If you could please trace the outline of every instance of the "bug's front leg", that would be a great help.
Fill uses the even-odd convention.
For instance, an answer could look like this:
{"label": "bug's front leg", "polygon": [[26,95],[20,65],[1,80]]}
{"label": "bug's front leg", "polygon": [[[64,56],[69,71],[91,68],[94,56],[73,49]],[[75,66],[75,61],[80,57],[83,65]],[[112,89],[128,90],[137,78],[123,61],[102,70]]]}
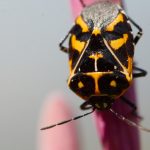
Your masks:
{"label": "bug's front leg", "polygon": [[74,34],[74,33],[78,34],[79,33],[78,29],[79,31],[78,25],[73,25],[73,26],[64,38],[60,43],[59,46],[61,51],[66,52],[64,53],[69,53],[69,47],[66,47],[63,45],[69,36],[70,34]]}
{"label": "bug's front leg", "polygon": [[134,38],[134,44],[136,45],[142,36],[143,34],[142,28],[135,22],[129,17],[129,21],[138,29],[138,32]]}
{"label": "bug's front leg", "polygon": [[66,40],[68,37],[70,33],[70,30],[67,35],[65,37],[60,43],[59,46],[61,51],[66,52],[64,53],[68,53],[69,52],[69,48],[68,48],[64,46],[63,45]]}

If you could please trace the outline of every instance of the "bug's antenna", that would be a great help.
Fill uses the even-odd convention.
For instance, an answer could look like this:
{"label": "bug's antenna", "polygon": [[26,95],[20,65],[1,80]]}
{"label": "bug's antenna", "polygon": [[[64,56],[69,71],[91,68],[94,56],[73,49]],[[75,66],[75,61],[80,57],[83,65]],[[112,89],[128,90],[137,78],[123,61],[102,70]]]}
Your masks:
{"label": "bug's antenna", "polygon": [[122,115],[118,113],[112,109],[110,107],[109,111],[110,109],[110,113],[111,111],[115,116],[129,125],[133,127],[135,127],[141,130],[148,132],[150,132],[150,129],[148,129],[130,120],[126,118]]}
{"label": "bug's antenna", "polygon": [[85,3],[82,1],[84,0],[80,0],[80,2],[82,6],[82,7],[86,7]]}
{"label": "bug's antenna", "polygon": [[76,120],[83,117],[88,115],[94,112],[95,111],[95,107],[92,111],[82,115],[78,116],[75,117],[68,120],[63,121],[49,126],[41,128],[40,130],[44,130],[52,128],[59,125],[65,124],[74,120]]}

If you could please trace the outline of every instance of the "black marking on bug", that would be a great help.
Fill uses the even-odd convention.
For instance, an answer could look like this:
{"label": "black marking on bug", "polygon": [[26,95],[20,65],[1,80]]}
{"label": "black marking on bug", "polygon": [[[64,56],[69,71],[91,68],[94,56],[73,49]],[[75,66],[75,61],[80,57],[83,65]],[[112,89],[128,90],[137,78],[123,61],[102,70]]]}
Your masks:
{"label": "black marking on bug", "polygon": [[[89,97],[89,96],[94,94],[94,90],[95,86],[94,79],[92,77],[85,75],[81,73],[80,75],[79,73],[75,75],[71,80],[69,85],[72,90],[80,96],[85,98],[85,99]],[[83,87],[79,87],[80,81],[83,85]]]}

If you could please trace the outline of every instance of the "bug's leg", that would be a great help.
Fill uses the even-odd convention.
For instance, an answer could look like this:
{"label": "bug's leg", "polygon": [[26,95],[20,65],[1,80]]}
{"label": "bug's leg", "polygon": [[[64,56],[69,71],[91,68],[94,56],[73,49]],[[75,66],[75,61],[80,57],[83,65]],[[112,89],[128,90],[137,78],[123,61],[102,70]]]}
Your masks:
{"label": "bug's leg", "polygon": [[132,110],[131,110],[130,114],[132,114],[138,118],[140,120],[143,118],[137,114],[137,106],[132,102],[130,100],[123,96],[119,97],[121,98],[123,102],[127,104],[127,105],[131,107]]}
{"label": "bug's leg", "polygon": [[77,36],[79,34],[80,34],[81,31],[80,30],[79,26],[76,24],[74,25],[73,26],[68,33],[60,43],[59,46],[61,51],[68,53],[69,52],[69,48],[64,46],[63,45],[65,41],[66,41],[70,34],[73,34]]}
{"label": "bug's leg", "polygon": [[63,45],[66,40],[68,37],[70,33],[69,31],[68,33],[65,37],[60,43],[59,46],[61,51],[66,52],[64,53],[68,53],[69,50],[70,49],[64,46]]}
{"label": "bug's leg", "polygon": [[133,70],[138,72],[133,73],[133,78],[143,77],[147,75],[147,72],[144,70],[135,66],[133,66]]}
{"label": "bug's leg", "polygon": [[67,34],[64,38],[60,43],[59,46],[61,51],[68,53],[69,52],[69,48],[65,47],[64,45],[63,47],[64,42],[65,42],[71,33],[77,32],[77,28],[76,25],[74,25]]}
{"label": "bug's leg", "polygon": [[137,109],[136,105],[126,98],[127,97],[121,96],[122,101],[132,108],[132,112],[136,112]]}
{"label": "bug's leg", "polygon": [[89,100],[85,101],[85,102],[81,104],[80,108],[83,110],[85,110],[93,108],[93,106],[91,102],[89,101],[91,100]]}
{"label": "bug's leg", "polygon": [[84,4],[83,0],[79,0],[82,6],[82,7],[86,7],[85,2]]}
{"label": "bug's leg", "polygon": [[139,30],[134,39],[134,43],[136,46],[137,43],[140,39],[143,33],[142,28],[129,17],[130,22]]}

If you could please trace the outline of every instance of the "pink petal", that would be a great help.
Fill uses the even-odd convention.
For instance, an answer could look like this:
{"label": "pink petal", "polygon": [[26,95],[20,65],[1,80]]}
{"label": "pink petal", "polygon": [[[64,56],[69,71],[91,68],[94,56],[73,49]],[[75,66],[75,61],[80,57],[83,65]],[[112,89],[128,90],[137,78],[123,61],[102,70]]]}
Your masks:
{"label": "pink petal", "polygon": [[[96,125],[101,144],[102,142],[103,148],[105,150],[140,150],[140,143],[139,136],[139,132],[136,128],[132,127],[131,127],[122,121],[115,117],[112,113],[108,112],[103,112],[97,111],[94,116],[95,116]],[[119,100],[118,100],[113,108],[118,112],[122,114],[127,115],[127,113],[131,111],[131,110],[128,105],[125,104]],[[71,6],[73,13],[74,18],[79,15],[82,9],[82,7],[79,1],[80,0],[71,0]],[[131,100],[136,104],[136,100],[134,86],[132,86],[125,95],[127,98]],[[95,1],[93,0],[84,0],[85,4],[89,4]],[[121,2],[121,0],[111,0],[114,2],[120,4]],[[128,116],[128,117],[135,121],[136,121],[134,117],[132,115]]]}
{"label": "pink petal", "polygon": [[72,112],[67,104],[63,95],[61,94],[56,94],[52,96],[50,96],[48,97],[44,104],[42,109],[41,114],[38,130],[38,150],[78,150],[78,143],[75,126],[75,122],[73,122],[60,126],[46,130],[41,131],[40,128],[43,127],[69,119],[72,117]]}
{"label": "pink petal", "polygon": [[[71,9],[73,13],[73,17],[75,18],[76,16],[80,15],[81,10],[83,9],[81,4],[80,1],[81,0],[71,0]],[[87,6],[88,5],[96,1],[97,0],[84,0],[84,2]],[[111,0],[116,3],[120,3],[120,0]],[[100,1],[102,0],[98,0]]]}
{"label": "pink petal", "polygon": [[[109,112],[100,112],[98,110],[95,114],[95,119],[98,133],[100,140],[102,143],[104,150],[140,150],[139,133],[137,129],[128,125],[114,116],[114,115]],[[129,106],[118,100],[114,106],[113,109],[114,109],[121,114],[127,115],[127,112],[130,112]],[[134,88],[132,87],[133,88],[129,89],[125,96],[132,100],[134,100]],[[134,117],[131,115],[127,117],[131,119],[135,121],[136,121]]]}

